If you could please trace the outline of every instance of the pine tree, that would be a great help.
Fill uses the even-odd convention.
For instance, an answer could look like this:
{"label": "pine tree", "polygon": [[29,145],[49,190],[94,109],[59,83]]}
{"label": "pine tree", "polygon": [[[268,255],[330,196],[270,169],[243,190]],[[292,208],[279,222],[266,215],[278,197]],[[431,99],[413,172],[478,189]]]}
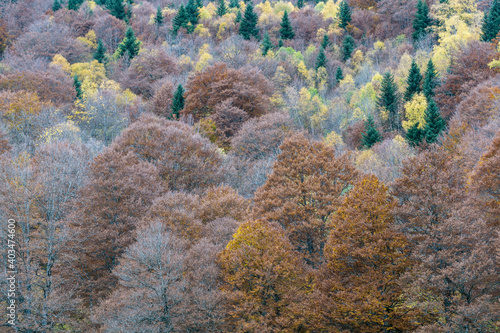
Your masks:
{"label": "pine tree", "polygon": [[124,38],[120,44],[118,45],[117,54],[120,58],[126,54],[128,56],[129,60],[132,60],[139,52],[141,43],[135,36],[133,29],[130,27],[128,27]]}
{"label": "pine tree", "polygon": [[298,0],[297,3],[297,7],[300,9],[304,7],[304,0]]}
{"label": "pine tree", "polygon": [[343,81],[344,77],[343,72],[341,67],[339,66],[336,71],[335,78],[337,83],[339,83],[342,79]]}
{"label": "pine tree", "polygon": [[496,37],[500,30],[500,3],[498,0],[494,0],[491,7],[489,11],[484,17],[482,29],[482,41],[491,41]]}
{"label": "pine tree", "polygon": [[198,24],[199,9],[197,3],[193,0],[189,0],[187,6],[186,4],[185,10],[188,22],[192,24],[188,27],[188,33],[192,33],[190,32],[194,31],[194,27]]}
{"label": "pine tree", "polygon": [[407,80],[407,87],[404,96],[405,100],[408,101],[412,98],[414,94],[421,92],[421,87],[420,85],[422,80],[422,76],[419,68],[415,61],[416,60],[413,60],[409,72]]}
{"label": "pine tree", "polygon": [[283,40],[280,38],[278,42],[278,48],[282,48],[283,46]]}
{"label": "pine tree", "polygon": [[55,12],[61,9],[62,7],[60,0],[54,0],[52,8],[52,11]]}
{"label": "pine tree", "polygon": [[283,16],[281,24],[280,33],[281,38],[284,39],[292,39],[295,35],[292,27],[286,10],[285,9]]}
{"label": "pine tree", "polygon": [[355,48],[355,41],[353,37],[349,35],[346,35],[343,41],[342,48],[343,46],[343,60],[346,61],[350,58],[352,53]]}
{"label": "pine tree", "polygon": [[125,18],[125,8],[124,4],[122,0],[107,0],[107,7],[110,11],[110,14],[121,20]]}
{"label": "pine tree", "polygon": [[95,52],[93,55],[93,59],[98,60],[99,63],[103,63],[105,59],[105,55],[106,49],[103,44],[102,39],[99,39],[96,51]]}
{"label": "pine tree", "polygon": [[432,24],[432,20],[429,16],[429,9],[427,4],[425,1],[419,0],[417,7],[417,12],[414,19],[413,23],[413,27],[414,31],[412,35],[414,41],[417,41],[426,35],[428,26],[429,28]]}
{"label": "pine tree", "polygon": [[362,143],[364,147],[370,148],[376,143],[381,141],[382,138],[379,133],[377,129],[373,119],[371,115],[369,115],[367,120],[365,122],[365,131],[362,135]]}
{"label": "pine tree", "polygon": [[172,31],[175,36],[181,27],[185,28],[187,27],[188,19],[184,6],[181,4],[177,13],[173,21],[173,29]]}
{"label": "pine tree", "polygon": [[428,143],[432,143],[436,142],[439,135],[445,128],[445,122],[441,116],[439,109],[433,99],[430,99],[427,108],[425,112],[425,119],[424,117],[426,123],[424,128],[425,138]]}
{"label": "pine tree", "polygon": [[230,0],[229,5],[230,8],[239,8],[240,6],[238,0]]}
{"label": "pine tree", "polygon": [[273,46],[273,45],[267,32],[266,32],[264,36],[264,37],[263,41],[261,45],[262,49],[262,55],[265,56],[266,56],[268,52]]}
{"label": "pine tree", "polygon": [[434,90],[439,84],[437,77],[437,73],[433,64],[432,59],[430,59],[427,65],[427,69],[425,75],[423,86],[423,92],[428,101],[432,98],[434,97]]}
{"label": "pine tree", "polygon": [[172,118],[177,119],[179,119],[180,112],[184,107],[184,90],[181,84],[179,84],[174,94],[172,104]]}
{"label": "pine tree", "polygon": [[414,147],[419,145],[423,139],[424,137],[424,132],[423,130],[418,128],[419,124],[418,122],[413,125],[413,126],[409,128],[406,135],[406,139],[410,146]]}
{"label": "pine tree", "polygon": [[242,21],[242,17],[241,12],[242,11],[238,10],[235,20],[235,23],[238,23]]}
{"label": "pine tree", "polygon": [[325,67],[326,65],[327,60],[326,57],[325,52],[323,48],[320,48],[320,50],[317,57],[316,62],[315,68],[316,70],[321,67]]}
{"label": "pine tree", "polygon": [[351,21],[351,11],[349,6],[345,0],[340,3],[338,14],[339,27],[342,28],[346,28],[347,26]]}
{"label": "pine tree", "polygon": [[79,100],[82,96],[82,90],[81,85],[82,85],[80,80],[79,79],[78,75],[74,75],[73,80],[73,85],[76,91],[76,95]]}
{"label": "pine tree", "polygon": [[227,10],[224,0],[219,0],[219,5],[217,9],[217,15],[221,17],[226,14]]}
{"label": "pine tree", "polygon": [[394,81],[394,79],[390,72],[386,72],[383,77],[381,85],[381,93],[378,99],[377,104],[379,108],[388,113],[388,123],[390,129],[396,129],[400,128],[400,124],[398,110],[398,104],[397,87]]}
{"label": "pine tree", "polygon": [[83,0],[69,0],[68,3],[68,8],[69,10],[73,10],[77,11],[83,2]]}
{"label": "pine tree", "polygon": [[328,35],[325,34],[323,37],[323,39],[321,45],[322,48],[325,49],[329,46],[329,40]]}
{"label": "pine tree", "polygon": [[241,21],[239,32],[245,40],[249,40],[253,37],[258,38],[259,29],[257,28],[258,16],[253,10],[253,6],[251,2],[247,4],[244,15]]}
{"label": "pine tree", "polygon": [[161,26],[163,24],[164,20],[162,10],[163,9],[159,6],[158,5],[155,19],[155,23],[157,26]]}

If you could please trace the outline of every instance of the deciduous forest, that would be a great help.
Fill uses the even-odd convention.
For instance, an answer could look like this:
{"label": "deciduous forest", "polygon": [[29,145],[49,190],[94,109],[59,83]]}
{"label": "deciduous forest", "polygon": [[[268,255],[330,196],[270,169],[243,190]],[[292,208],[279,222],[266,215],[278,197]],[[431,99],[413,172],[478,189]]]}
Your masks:
{"label": "deciduous forest", "polygon": [[500,0],[0,0],[0,254],[0,331],[29,333],[62,332],[190,332],[475,333],[500,332]]}

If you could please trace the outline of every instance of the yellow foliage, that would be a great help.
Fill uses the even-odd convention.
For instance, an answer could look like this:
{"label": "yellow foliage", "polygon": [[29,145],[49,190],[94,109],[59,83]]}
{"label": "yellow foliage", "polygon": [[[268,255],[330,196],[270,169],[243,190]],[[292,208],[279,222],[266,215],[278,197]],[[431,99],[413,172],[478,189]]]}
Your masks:
{"label": "yellow foliage", "polygon": [[408,130],[418,122],[419,123],[418,128],[421,129],[425,126],[425,111],[427,107],[427,101],[425,96],[421,93],[413,95],[413,98],[404,105],[406,118],[408,120],[402,122],[402,125],[405,130]]}
{"label": "yellow foliage", "polygon": [[52,62],[51,61],[50,66],[57,66],[61,68],[64,72],[69,73],[71,72],[71,66],[67,60],[61,55],[57,54],[55,55],[54,56]]}
{"label": "yellow foliage", "polygon": [[90,0],[88,2],[87,0],[88,7],[92,10],[94,10],[97,5],[94,1]]}
{"label": "yellow foliage", "polygon": [[222,22],[219,26],[218,31],[216,37],[220,40],[224,38],[224,34],[227,29],[227,24],[226,22]]}
{"label": "yellow foliage", "polygon": [[193,63],[190,57],[186,55],[182,55],[179,57],[178,64],[182,70],[189,70],[193,65]]}
{"label": "yellow foliage", "polygon": [[202,24],[198,24],[195,29],[194,32],[196,34],[197,34],[202,37],[209,38],[211,37],[211,35],[208,28],[204,27],[204,25]]}
{"label": "yellow foliage", "polygon": [[357,168],[366,169],[363,167],[368,166],[372,166],[380,164],[380,162],[377,157],[379,157],[370,149],[366,150],[359,151],[356,155],[355,164]]}
{"label": "yellow foliage", "polygon": [[400,61],[397,70],[395,71],[394,78],[396,84],[398,85],[399,91],[404,91],[406,88],[407,82],[406,82],[409,70],[411,66],[412,61],[412,57],[407,53],[405,53],[400,59]]}
{"label": "yellow foliage", "polygon": [[72,76],[77,75],[82,83],[82,88],[83,98],[90,97],[88,96],[93,95],[101,84],[106,78],[104,64],[99,63],[96,59],[89,63],[76,63],[71,66],[71,72]]}
{"label": "yellow foliage", "polygon": [[313,131],[313,132],[323,130],[323,125],[328,117],[328,109],[317,94],[312,94],[307,88],[303,87],[300,91],[299,96],[299,115],[301,116],[303,123]]}
{"label": "yellow foliage", "polygon": [[344,147],[344,143],[341,136],[337,132],[333,131],[332,131],[323,139],[323,143],[327,146],[332,147],[337,149],[341,149]]}
{"label": "yellow foliage", "polygon": [[300,74],[306,79],[310,78],[309,77],[309,73],[306,66],[305,65],[304,61],[300,61],[297,66],[297,68]]}
{"label": "yellow foliage", "polygon": [[97,47],[97,39],[96,34],[94,30],[90,30],[84,37],[78,37],[77,40],[82,43],[82,44],[87,46],[92,49],[96,49]]}
{"label": "yellow foliage", "polygon": [[210,61],[214,58],[213,57],[212,55],[208,53],[209,48],[209,44],[205,44],[200,48],[199,53],[199,59],[195,67],[196,72],[197,71],[201,71],[208,66]]}
{"label": "yellow foliage", "polygon": [[385,50],[385,43],[381,41],[376,41],[374,44],[374,50],[378,51],[379,50]]}
{"label": "yellow foliage", "polygon": [[78,142],[81,140],[80,135],[80,130],[71,119],[67,121],[56,125],[49,128],[42,134],[40,139],[44,143],[48,143],[61,140],[62,139],[66,139],[72,142]]}
{"label": "yellow foliage", "polygon": [[202,7],[199,11],[199,18],[202,20],[211,20],[216,13],[217,9],[217,8],[211,1],[206,7]]}
{"label": "yellow foliage", "polygon": [[330,18],[335,20],[337,16],[339,10],[339,6],[340,2],[335,2],[332,0],[328,0],[324,5],[322,9],[321,8],[321,13],[323,16],[325,20]]}

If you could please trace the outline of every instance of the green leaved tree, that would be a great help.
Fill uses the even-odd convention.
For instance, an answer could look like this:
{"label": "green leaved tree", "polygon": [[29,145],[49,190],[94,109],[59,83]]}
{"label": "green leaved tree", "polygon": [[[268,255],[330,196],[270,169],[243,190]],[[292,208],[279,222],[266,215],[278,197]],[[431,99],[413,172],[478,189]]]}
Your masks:
{"label": "green leaved tree", "polygon": [[383,77],[381,85],[381,93],[378,98],[377,104],[381,112],[387,112],[387,118],[388,126],[390,130],[395,130],[400,128],[400,122],[398,110],[398,96],[397,87],[395,83],[392,75],[390,72],[386,72]]}
{"label": "green leaved tree", "polygon": [[351,11],[349,6],[346,1],[342,1],[340,4],[338,14],[339,27],[342,28],[346,28],[347,26],[351,21]]}
{"label": "green leaved tree", "polygon": [[404,96],[405,100],[408,101],[412,98],[414,94],[421,92],[421,86],[422,76],[419,68],[415,61],[416,60],[413,60],[409,72],[407,80],[407,87]]}
{"label": "green leaved tree", "polygon": [[383,139],[382,138],[376,126],[372,116],[370,114],[365,122],[365,131],[362,135],[362,142],[363,146],[367,148],[371,148],[375,143],[379,142]]}
{"label": "green leaved tree", "polygon": [[174,94],[172,102],[172,113],[171,117],[174,119],[179,119],[180,112],[184,107],[185,100],[184,97],[184,89],[181,84],[179,84]]}
{"label": "green leaved tree", "polygon": [[343,60],[346,61],[351,57],[351,55],[355,48],[355,41],[353,37],[349,35],[346,35],[344,38],[342,45],[343,53]]}
{"label": "green leaved tree", "polygon": [[490,41],[494,39],[498,34],[500,30],[500,3],[498,0],[494,0],[490,8],[489,12],[485,14],[483,21],[482,30],[482,41]]}
{"label": "green leaved tree", "polygon": [[289,19],[287,11],[285,11],[283,15],[282,22],[281,21],[280,35],[282,39],[292,39],[295,35]]}
{"label": "green leaved tree", "polygon": [[120,44],[119,44],[116,52],[116,56],[119,57],[128,56],[130,62],[139,52],[141,46],[141,42],[135,37],[135,34],[132,28],[128,27],[124,38]]}
{"label": "green leaved tree", "polygon": [[326,65],[327,60],[326,57],[325,52],[323,48],[320,48],[320,50],[317,56],[315,67],[316,70],[321,67],[325,67]]}
{"label": "green leaved tree", "polygon": [[264,37],[263,41],[261,45],[262,49],[262,55],[265,56],[266,56],[268,52],[273,46],[272,42],[271,41],[268,33],[266,32],[264,36]]}
{"label": "green leaved tree", "polygon": [[251,2],[246,5],[245,12],[241,20],[239,32],[245,40],[249,40],[253,37],[257,39],[258,37],[259,31],[257,27],[258,15],[254,12],[252,3]]}
{"label": "green leaved tree", "polygon": [[434,97],[434,90],[439,84],[438,78],[438,74],[431,59],[430,59],[427,64],[427,68],[424,79],[423,88],[423,92],[428,101]]}
{"label": "green leaved tree", "polygon": [[427,34],[429,28],[432,24],[432,20],[429,15],[429,9],[427,4],[425,1],[419,0],[417,7],[417,12],[414,19],[413,23],[413,27],[414,31],[412,35],[414,41],[417,41],[422,38]]}
{"label": "green leaved tree", "polygon": [[424,127],[425,138],[428,143],[432,143],[436,142],[439,135],[445,128],[446,125],[445,122],[441,116],[439,109],[433,99],[430,99],[427,108],[425,112],[425,119],[424,117],[426,123]]}
{"label": "green leaved tree", "polygon": [[219,0],[219,4],[217,10],[217,15],[221,17],[226,14],[227,10],[224,0]]}

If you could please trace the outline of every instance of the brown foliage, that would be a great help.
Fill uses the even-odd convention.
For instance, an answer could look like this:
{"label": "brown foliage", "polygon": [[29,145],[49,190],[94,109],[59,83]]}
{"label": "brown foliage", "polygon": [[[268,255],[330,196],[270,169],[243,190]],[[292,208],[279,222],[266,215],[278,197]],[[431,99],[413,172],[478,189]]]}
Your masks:
{"label": "brown foliage", "polygon": [[102,39],[105,46],[109,52],[116,49],[118,45],[122,40],[124,36],[126,28],[126,23],[122,20],[120,20],[106,12],[102,12],[95,20],[94,30],[98,39]]}
{"label": "brown foliage", "polygon": [[248,114],[244,111],[234,106],[232,99],[228,99],[220,103],[215,106],[215,113],[210,117],[214,122],[216,126],[217,130],[218,141],[218,145],[226,149],[229,149],[231,139],[235,134],[240,129],[243,124],[248,118]]}
{"label": "brown foliage", "polygon": [[270,107],[270,103],[269,99],[273,91],[271,82],[267,79],[254,68],[243,68],[239,70],[228,69],[224,63],[217,63],[201,72],[197,72],[189,78],[186,88],[186,98],[185,107],[182,111],[183,114],[188,115],[192,114],[196,120],[198,120],[214,113],[216,105],[228,99],[232,98],[234,106],[244,111],[251,117],[257,117],[269,112]]}
{"label": "brown foliage", "polygon": [[7,152],[11,149],[8,138],[2,129],[0,129],[0,155],[1,155]]}
{"label": "brown foliage", "polygon": [[360,149],[362,145],[362,136],[365,131],[365,125],[363,121],[358,121],[348,126],[346,130],[342,133],[344,143],[346,144],[348,148],[353,150],[356,149]]}
{"label": "brown foliage", "polygon": [[307,45],[312,42],[316,38],[317,32],[320,28],[325,28],[325,26],[321,14],[316,12],[313,8],[307,6],[296,12],[294,11],[290,13],[290,21],[294,31],[295,35],[294,40],[300,40],[303,45]]}
{"label": "brown foliage", "polygon": [[150,102],[150,111],[156,115],[160,117],[166,118],[168,119],[171,115],[171,109],[173,97],[174,86],[171,82],[167,81],[157,90],[155,92]]}

